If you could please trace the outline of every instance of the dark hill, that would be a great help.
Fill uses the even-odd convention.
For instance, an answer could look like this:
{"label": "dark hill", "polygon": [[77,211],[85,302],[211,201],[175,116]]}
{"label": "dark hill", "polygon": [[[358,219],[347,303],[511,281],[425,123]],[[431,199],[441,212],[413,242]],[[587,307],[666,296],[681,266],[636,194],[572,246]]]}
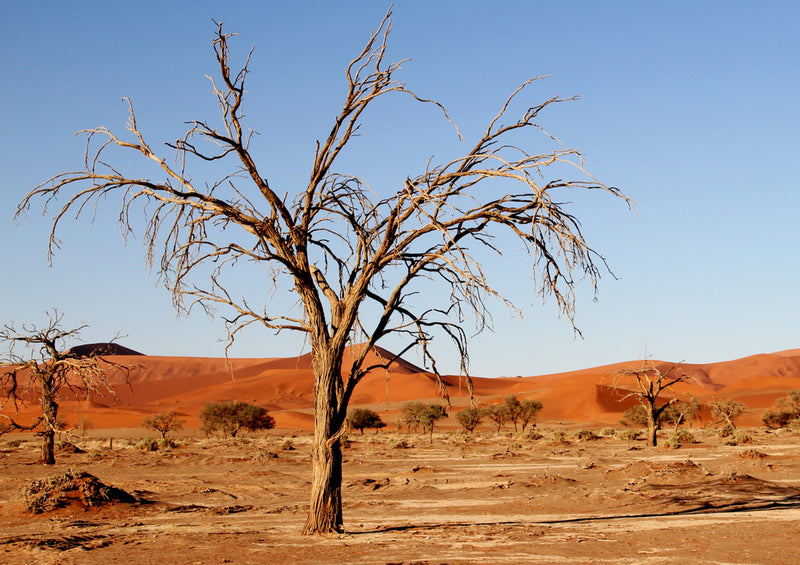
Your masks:
{"label": "dark hill", "polygon": [[115,343],[95,343],[93,344],[86,344],[73,347],[67,352],[83,357],[93,355],[133,355],[140,356],[144,354]]}

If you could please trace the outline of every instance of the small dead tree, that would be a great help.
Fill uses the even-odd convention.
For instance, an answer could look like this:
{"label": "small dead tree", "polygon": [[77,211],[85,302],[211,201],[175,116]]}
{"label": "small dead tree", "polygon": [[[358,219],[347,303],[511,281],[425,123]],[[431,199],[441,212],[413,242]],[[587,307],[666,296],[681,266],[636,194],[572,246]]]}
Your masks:
{"label": "small dead tree", "polygon": [[648,366],[644,360],[641,367],[636,369],[622,369],[617,372],[615,379],[615,389],[619,390],[622,385],[631,386],[635,389],[624,394],[619,400],[621,402],[629,398],[636,398],[644,408],[647,430],[646,442],[648,446],[656,447],[657,443],[657,431],[660,427],[663,415],[669,406],[678,401],[678,397],[674,397],[659,405],[659,398],[664,391],[680,383],[694,380],[682,370],[679,365],[673,365],[665,373],[654,365]]}
{"label": "small dead tree", "polygon": [[[579,221],[568,209],[576,191],[594,190],[631,203],[618,189],[602,184],[584,170],[580,153],[544,131],[538,119],[548,106],[575,99],[554,97],[524,108],[516,119],[508,114],[536,78],[517,87],[463,154],[438,164],[431,159],[394,188],[373,190],[363,178],[337,169],[340,155],[358,138],[364,113],[392,94],[431,106],[452,124],[442,104],[420,97],[396,77],[405,61],[385,61],[392,12],[388,13],[344,72],[346,91],[340,113],[333,117],[328,136],[316,142],[306,186],[296,187],[273,186],[251,150],[252,131],[246,127],[244,104],[251,51],[237,71],[230,50],[232,35],[218,26],[212,44],[219,73],[211,87],[222,112],[219,123],[193,119],[184,134],[166,144],[176,155],[174,162],[161,155],[139,128],[129,100],[128,136],[119,136],[103,126],[89,131],[83,168],[58,174],[29,193],[19,205],[18,215],[26,212],[37,198],[49,204],[63,197],[54,216],[50,239],[50,257],[58,245],[58,226],[116,196],[120,202],[120,221],[124,233],[134,232],[134,211],[143,211],[145,246],[179,309],[222,307],[228,327],[229,345],[246,328],[254,323],[273,331],[301,331],[311,347],[315,385],[315,427],[313,445],[311,498],[304,533],[342,532],[342,456],[340,440],[346,429],[347,406],[355,387],[370,370],[387,367],[412,347],[419,347],[427,368],[439,375],[430,343],[437,336],[451,339],[461,359],[461,372],[467,376],[469,334],[462,326],[470,318],[479,331],[490,325],[492,304],[514,305],[493,287],[481,264],[481,250],[500,254],[502,249],[526,248],[538,293],[553,299],[559,311],[574,322],[575,286],[583,279],[595,288],[606,261],[586,242]],[[256,265],[264,275],[264,297],[283,287],[297,299],[301,312],[279,310],[274,301],[257,302],[257,296],[241,297],[234,283],[248,264]],[[376,343],[390,335],[406,340],[395,356],[372,364],[367,360]],[[445,289],[450,299],[427,308],[420,289],[434,283]],[[154,167],[150,173],[134,168],[128,156],[141,158]],[[532,152],[529,131],[546,144],[548,148]],[[347,347],[353,360],[344,365]]]}
{"label": "small dead tree", "polygon": [[[9,344],[8,358],[0,363],[0,394],[2,402],[0,417],[6,420],[12,430],[32,430],[42,437],[42,450],[41,463],[55,464],[55,436],[60,427],[58,413],[60,398],[68,391],[77,398],[113,392],[108,383],[107,376],[110,372],[123,371],[127,376],[130,368],[103,358],[101,350],[95,350],[86,355],[78,354],[64,348],[65,341],[78,338],[85,325],[72,329],[63,329],[61,323],[64,315],[55,310],[47,313],[48,321],[45,326],[23,325],[18,328],[13,324],[6,324],[0,331],[0,339]],[[37,396],[42,412],[33,422],[23,423],[17,420],[20,408],[29,399]],[[24,355],[16,353],[20,346],[34,350]]]}

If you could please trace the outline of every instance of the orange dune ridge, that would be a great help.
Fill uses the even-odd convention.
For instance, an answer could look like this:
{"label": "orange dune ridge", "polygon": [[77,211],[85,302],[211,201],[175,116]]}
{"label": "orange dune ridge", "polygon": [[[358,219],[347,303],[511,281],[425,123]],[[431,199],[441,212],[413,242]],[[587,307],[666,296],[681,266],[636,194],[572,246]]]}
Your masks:
{"label": "orange dune ridge", "polygon": [[[106,376],[113,393],[77,400],[65,398],[61,403],[61,413],[69,424],[79,424],[85,417],[97,428],[136,428],[150,414],[172,409],[186,418],[186,427],[198,427],[197,415],[207,401],[242,400],[266,407],[275,418],[277,427],[292,430],[309,430],[313,428],[313,379],[310,354],[295,357],[267,359],[238,359],[112,355],[108,359],[130,367],[129,374],[119,371]],[[540,400],[544,406],[538,421],[604,425],[618,423],[624,411],[637,401],[625,397],[633,384],[616,373],[621,369],[641,368],[642,361],[631,361],[582,370],[541,376],[492,378],[472,377],[474,400],[478,406],[501,403],[508,394]],[[800,389],[800,348],[717,363],[677,365],[693,379],[670,389],[663,398],[694,396],[701,402],[731,398],[745,403],[750,410],[738,420],[745,426],[760,426],[762,413],[789,390]],[[382,414],[389,425],[393,424],[403,405],[410,401],[438,401],[435,375],[399,358],[387,369],[372,369],[356,388],[349,405],[368,407]],[[454,412],[470,404],[466,379],[451,375],[444,377]],[[367,359],[370,365],[385,363],[393,354],[376,347]],[[659,361],[648,361],[664,372],[676,364]],[[35,400],[27,400],[29,417],[35,414]]]}

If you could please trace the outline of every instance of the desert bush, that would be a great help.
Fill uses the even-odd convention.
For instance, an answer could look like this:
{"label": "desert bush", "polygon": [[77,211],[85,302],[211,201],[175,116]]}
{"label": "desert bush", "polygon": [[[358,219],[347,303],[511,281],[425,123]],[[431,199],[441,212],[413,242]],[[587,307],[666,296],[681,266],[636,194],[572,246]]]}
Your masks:
{"label": "desert bush", "polygon": [[597,440],[599,436],[592,430],[585,429],[579,431],[574,434],[575,439],[579,441],[590,441]]}
{"label": "desert bush", "polygon": [[158,441],[152,437],[148,436],[135,444],[135,448],[141,451],[154,451],[158,450]]}
{"label": "desert bush", "polygon": [[647,410],[645,406],[641,404],[638,404],[628,409],[624,412],[620,423],[626,426],[637,427],[642,427],[647,425]]}
{"label": "desert bush", "polygon": [[565,432],[561,430],[555,430],[550,433],[548,442],[552,445],[558,445],[567,444],[568,442],[566,438],[567,437]]}
{"label": "desert bush", "polygon": [[542,433],[535,429],[531,428],[521,434],[520,437],[521,439],[530,441],[534,441],[542,439],[544,437]]}
{"label": "desert bush", "polygon": [[750,448],[751,449],[746,449],[742,451],[738,454],[740,458],[747,459],[756,460],[766,458],[767,454],[756,449]]}
{"label": "desert bush", "polygon": [[392,438],[387,445],[391,449],[406,449],[410,447],[406,441],[402,438]]}
{"label": "desert bush", "polygon": [[294,442],[290,439],[285,439],[278,447],[278,449],[282,451],[286,451],[295,450]]}
{"label": "desert bush", "polygon": [[456,419],[466,432],[472,433],[480,424],[485,414],[485,411],[476,407],[468,407],[456,413]]}
{"label": "desert bush", "polygon": [[147,417],[142,422],[142,427],[146,429],[157,431],[161,434],[162,439],[165,439],[167,434],[171,431],[176,431],[181,429],[184,422],[175,412],[171,411],[157,413]]}
{"label": "desert bush", "polygon": [[682,445],[694,443],[695,439],[694,435],[690,432],[686,430],[677,430],[665,441],[665,446],[669,448],[676,449]]}
{"label": "desert bush", "polygon": [[20,447],[24,442],[24,440],[20,439],[16,439],[12,440],[8,440],[4,442],[4,446],[10,449],[16,449]]}
{"label": "desert bush", "polygon": [[642,436],[642,432],[639,430],[629,429],[625,429],[627,430],[622,430],[615,435],[621,440],[629,441],[633,441],[637,440]]}
{"label": "desert bush", "polygon": [[717,433],[720,438],[726,438],[732,435],[735,431],[734,427],[728,425],[724,425],[718,429]]}
{"label": "desert bush", "polygon": [[451,436],[455,442],[460,443],[470,443],[474,441],[474,436],[470,432],[463,430],[456,430]]}
{"label": "desert bush", "polygon": [[779,410],[767,410],[762,415],[762,421],[767,428],[776,429],[787,427],[790,423],[798,418],[797,415],[787,411]]}
{"label": "desert bush", "polygon": [[168,438],[162,438],[158,443],[158,450],[164,450],[173,449],[177,447],[177,445],[172,439]]}
{"label": "desert bush", "polygon": [[786,427],[800,420],[800,390],[791,390],[783,397],[778,399],[773,406],[774,410],[767,410],[762,416],[762,420],[767,427],[774,429]]}
{"label": "desert bush", "polygon": [[223,437],[235,438],[239,430],[255,431],[265,429],[270,429],[274,427],[274,419],[270,416],[265,408],[241,401],[225,401],[206,403],[199,414],[199,419],[203,430],[208,436],[219,430]]}
{"label": "desert bush", "polygon": [[347,417],[350,427],[359,430],[362,435],[365,428],[374,429],[376,430],[385,427],[386,425],[382,420],[379,414],[369,409],[361,408],[350,409]]}
{"label": "desert bush", "polygon": [[86,507],[98,506],[110,502],[116,502],[131,503],[136,502],[136,498],[123,490],[103,483],[94,476],[86,472],[69,470],[62,475],[32,481],[23,491],[23,507],[27,512],[36,513],[43,513],[66,505],[76,500]]}
{"label": "desert bush", "polygon": [[726,437],[724,444],[731,446],[754,443],[754,439],[751,434],[745,431],[736,429],[733,433]]}
{"label": "desert bush", "polygon": [[614,428],[608,427],[601,430],[600,435],[604,437],[615,437],[617,434],[617,430]]}

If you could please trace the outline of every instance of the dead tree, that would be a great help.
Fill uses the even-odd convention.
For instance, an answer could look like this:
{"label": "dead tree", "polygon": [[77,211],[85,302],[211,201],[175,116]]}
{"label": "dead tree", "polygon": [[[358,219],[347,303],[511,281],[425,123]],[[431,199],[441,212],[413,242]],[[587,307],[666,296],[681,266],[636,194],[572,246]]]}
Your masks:
{"label": "dead tree", "polygon": [[[122,371],[127,373],[128,367],[105,359],[99,349],[84,355],[64,349],[64,342],[77,338],[86,325],[71,329],[63,329],[61,323],[64,315],[55,310],[47,313],[48,321],[44,327],[22,325],[19,329],[12,324],[6,324],[0,331],[0,339],[10,344],[8,358],[0,363],[0,394],[2,398],[2,417],[12,430],[32,430],[42,437],[42,464],[55,464],[54,442],[56,434],[59,430],[58,412],[60,399],[67,391],[77,398],[113,393],[107,381],[107,375],[111,372]],[[42,413],[31,422],[23,423],[18,420],[19,409],[27,399],[38,396]],[[34,350],[28,354],[23,355],[16,353],[20,345]]]}
{"label": "dead tree", "polygon": [[695,380],[683,371],[679,365],[673,365],[664,373],[654,365],[649,366],[644,360],[641,367],[636,369],[620,369],[616,374],[614,388],[618,390],[624,386],[631,386],[635,389],[621,396],[620,402],[630,398],[636,398],[645,409],[647,432],[646,441],[648,446],[655,447],[657,443],[657,431],[660,427],[662,417],[669,406],[678,401],[679,397],[674,397],[659,405],[659,398],[664,391],[680,383]]}
{"label": "dead tree", "polygon": [[[392,16],[389,12],[345,71],[346,96],[326,138],[317,141],[306,186],[299,188],[272,186],[250,148],[252,133],[244,124],[244,102],[251,51],[237,71],[232,66],[229,35],[219,24],[213,42],[219,77],[210,80],[222,113],[220,122],[191,121],[184,135],[166,145],[177,153],[174,162],[161,155],[139,130],[130,101],[128,133],[124,138],[103,127],[85,131],[88,138],[84,166],[80,170],[58,174],[26,195],[17,213],[24,213],[35,199],[43,199],[46,207],[61,195],[50,235],[50,257],[58,244],[57,227],[115,194],[121,202],[120,224],[126,233],[133,231],[133,210],[143,210],[145,247],[171,291],[177,308],[189,311],[194,306],[224,308],[230,345],[243,329],[257,323],[270,330],[303,332],[311,347],[315,385],[315,420],[312,494],[304,533],[342,531],[340,435],[344,434],[348,403],[356,385],[370,369],[389,366],[397,357],[370,363],[368,354],[380,340],[391,334],[408,339],[396,356],[418,346],[429,370],[439,375],[429,343],[437,335],[451,339],[461,358],[461,371],[467,375],[468,355],[464,320],[473,319],[479,331],[490,323],[490,302],[514,306],[492,286],[474,251],[483,249],[500,254],[501,237],[512,238],[527,249],[538,292],[553,299],[561,313],[573,321],[575,284],[584,278],[595,287],[606,261],[585,242],[578,219],[571,214],[560,193],[596,189],[631,204],[619,190],[600,183],[584,171],[580,154],[543,131],[536,118],[549,106],[569,99],[554,97],[526,109],[518,119],[509,119],[510,108],[535,79],[525,82],[511,94],[474,144],[460,157],[436,165],[431,159],[390,193],[372,190],[362,178],[336,170],[337,159],[358,133],[364,112],[386,96],[399,95],[432,106],[452,125],[443,105],[420,97],[395,78],[405,60],[387,64],[385,58]],[[265,296],[283,288],[295,296],[302,311],[284,310],[255,296],[239,297],[232,281],[247,261],[262,267]],[[116,149],[145,157],[156,169],[149,173],[123,172],[124,159],[113,165]],[[449,291],[449,301],[426,308],[419,291],[432,282]],[[527,132],[539,134],[550,149],[538,154],[517,146]],[[203,164],[219,172],[226,162],[229,168],[212,180],[199,181]],[[560,179],[569,166],[580,180]],[[353,360],[343,367],[344,353],[350,346]],[[552,181],[544,177],[550,165],[558,171]]]}

